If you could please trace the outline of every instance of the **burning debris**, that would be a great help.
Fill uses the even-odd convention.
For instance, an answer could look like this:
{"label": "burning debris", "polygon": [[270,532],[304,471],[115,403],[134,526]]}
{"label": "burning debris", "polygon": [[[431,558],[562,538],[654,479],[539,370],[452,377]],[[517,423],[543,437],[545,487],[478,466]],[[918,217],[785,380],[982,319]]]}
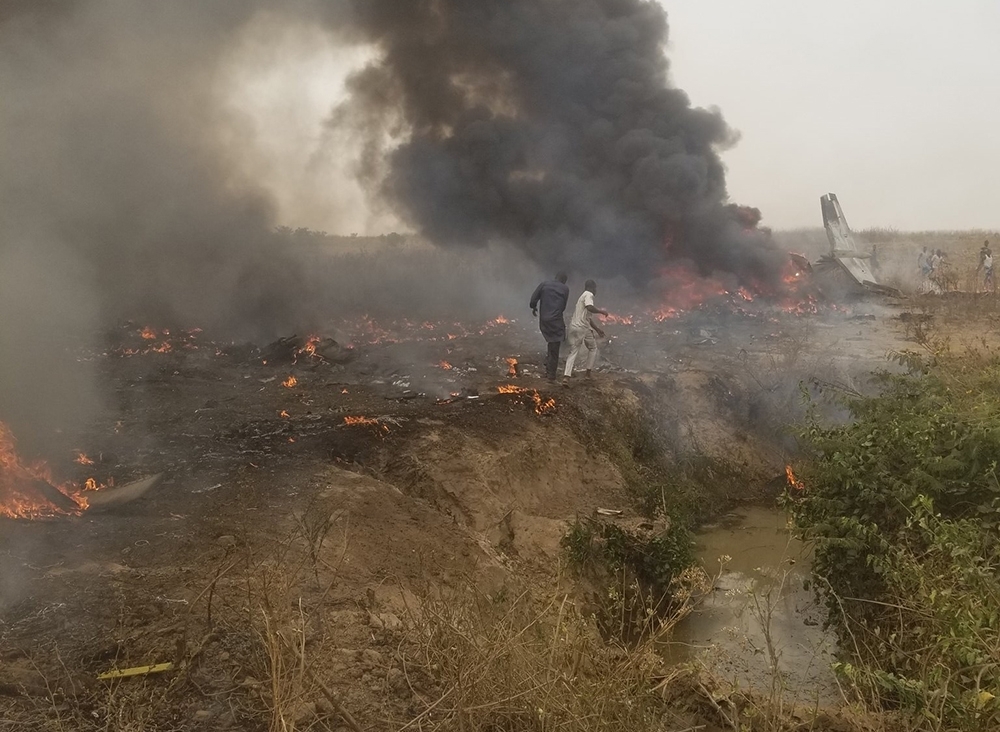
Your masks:
{"label": "burning debris", "polygon": [[282,382],[282,386],[290,389],[295,387],[299,384],[297,379],[294,375],[290,375]]}
{"label": "burning debris", "polygon": [[82,513],[89,506],[85,492],[101,487],[90,478],[82,488],[68,483],[60,484],[54,480],[49,466],[43,461],[25,462],[18,456],[16,439],[11,431],[4,423],[0,422],[0,517],[19,519],[34,519]]}
{"label": "burning debris", "polygon": [[95,464],[95,461],[81,451],[77,451],[74,461],[81,465],[90,466]]}
{"label": "burning debris", "polygon": [[352,348],[343,346],[335,339],[312,335],[305,337],[294,335],[276,340],[261,349],[257,355],[263,363],[273,365],[296,365],[304,362],[311,363],[329,363],[342,364],[350,362],[356,355]]}
{"label": "burning debris", "polygon": [[214,342],[202,340],[202,329],[198,328],[177,331],[166,328],[157,330],[150,326],[138,327],[126,322],[112,338],[117,342],[104,351],[102,355],[120,357],[133,357],[151,354],[165,354],[182,351],[190,351],[209,349],[219,352],[219,347]]}
{"label": "burning debris", "polygon": [[805,487],[802,481],[798,480],[790,465],[786,465],[785,469],[786,479],[789,488],[798,491],[802,491]]}
{"label": "burning debris", "polygon": [[388,434],[390,430],[386,422],[389,421],[381,418],[374,418],[363,416],[344,416],[342,426],[349,427],[371,427],[378,431],[382,435]]}
{"label": "burning debris", "polygon": [[556,408],[556,399],[543,397],[537,390],[510,384],[497,386],[497,392],[501,395],[509,395],[524,396],[528,398],[533,406],[536,414],[541,415],[547,414],[553,412]]}

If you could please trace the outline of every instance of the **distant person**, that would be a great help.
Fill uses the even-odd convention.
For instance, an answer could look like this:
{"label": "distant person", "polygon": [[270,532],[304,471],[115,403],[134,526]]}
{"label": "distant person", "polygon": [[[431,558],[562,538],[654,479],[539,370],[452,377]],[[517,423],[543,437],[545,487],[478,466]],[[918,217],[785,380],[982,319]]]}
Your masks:
{"label": "distant person", "polygon": [[564,272],[559,272],[554,279],[542,282],[532,294],[529,305],[534,316],[538,317],[539,328],[547,344],[546,375],[550,381],[554,381],[557,375],[560,347],[566,336],[564,312],[568,303],[569,289],[566,283],[568,278]]}
{"label": "distant person", "polygon": [[939,249],[931,252],[928,262],[929,272],[929,277],[935,274],[940,266],[943,259],[943,252]]}
{"label": "distant person", "polygon": [[985,241],[982,249],[980,252],[980,268],[983,274],[983,286],[985,290],[991,291],[995,288],[994,277],[994,260],[992,252],[989,246],[989,240]]}
{"label": "distant person", "polygon": [[925,245],[918,256],[917,262],[920,273],[923,278],[927,278],[929,275],[931,270],[930,265],[930,256]]}
{"label": "distant person", "polygon": [[569,336],[570,354],[566,362],[563,384],[568,385],[568,380],[572,376],[576,358],[584,346],[588,351],[588,359],[586,369],[586,375],[588,379],[592,377],[592,370],[596,361],[597,353],[597,338],[603,338],[605,334],[602,329],[593,322],[592,315],[599,315],[607,316],[608,312],[598,308],[594,305],[594,297],[597,289],[595,280],[586,280],[584,292],[578,300],[570,323]]}

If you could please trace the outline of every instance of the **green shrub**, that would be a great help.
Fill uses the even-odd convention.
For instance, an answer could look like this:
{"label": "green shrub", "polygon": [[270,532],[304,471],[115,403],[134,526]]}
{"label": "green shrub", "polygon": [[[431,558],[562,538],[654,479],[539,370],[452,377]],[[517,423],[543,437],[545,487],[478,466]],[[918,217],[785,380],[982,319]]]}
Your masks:
{"label": "green shrub", "polygon": [[815,543],[815,572],[826,588],[830,618],[853,662],[838,666],[844,676],[875,697],[918,712],[930,727],[948,725],[958,729],[994,729],[1000,722],[995,696],[1000,696],[1000,547],[996,538],[1000,519],[1000,485],[996,474],[1000,451],[1000,359],[991,354],[927,359],[900,355],[899,362],[909,367],[907,374],[880,374],[877,378],[882,390],[878,396],[849,398],[845,403],[853,419],[842,425],[821,424],[814,411],[801,434],[812,455],[798,470],[802,488],[790,487],[788,497],[801,532]]}
{"label": "green shrub", "polygon": [[682,605],[687,606],[692,596],[692,583],[702,581],[693,574],[694,557],[692,537],[685,527],[677,526],[661,532],[625,529],[613,523],[588,519],[575,522],[561,542],[571,568],[593,588],[594,613],[604,636],[626,641],[633,641],[659,629],[653,620],[678,617]]}

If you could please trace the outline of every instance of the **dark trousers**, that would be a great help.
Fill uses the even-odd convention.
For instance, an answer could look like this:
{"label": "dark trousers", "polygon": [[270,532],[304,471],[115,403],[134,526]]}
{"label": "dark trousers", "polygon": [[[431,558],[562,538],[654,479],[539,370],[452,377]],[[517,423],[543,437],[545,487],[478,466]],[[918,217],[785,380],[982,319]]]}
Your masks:
{"label": "dark trousers", "polygon": [[561,344],[560,340],[555,342],[548,342],[547,347],[546,370],[546,375],[549,380],[555,380],[557,375],[559,358]]}

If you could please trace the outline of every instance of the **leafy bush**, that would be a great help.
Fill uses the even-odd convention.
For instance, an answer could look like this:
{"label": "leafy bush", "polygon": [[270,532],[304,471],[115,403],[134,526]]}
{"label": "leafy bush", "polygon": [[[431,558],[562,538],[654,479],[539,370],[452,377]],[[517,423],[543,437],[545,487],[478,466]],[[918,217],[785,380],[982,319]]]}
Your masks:
{"label": "leafy bush", "polygon": [[577,520],[561,542],[572,568],[595,588],[595,617],[604,636],[630,642],[660,630],[656,625],[657,619],[676,619],[695,593],[694,584],[703,585],[703,573],[693,569],[694,555],[691,535],[683,526],[677,526],[661,532],[625,529],[613,523],[593,520]]}
{"label": "leafy bush", "polygon": [[830,616],[854,662],[838,666],[843,675],[874,696],[920,713],[929,728],[994,729],[1000,724],[1000,712],[995,697],[1000,695],[1000,555],[1000,484],[996,476],[1000,450],[1000,358],[988,353],[923,359],[910,355],[897,357],[907,374],[879,374],[880,395],[846,399],[852,422],[829,427],[812,414],[802,434],[813,458],[800,467],[801,488],[791,487],[789,499],[803,535],[815,541],[815,572],[826,587]]}

